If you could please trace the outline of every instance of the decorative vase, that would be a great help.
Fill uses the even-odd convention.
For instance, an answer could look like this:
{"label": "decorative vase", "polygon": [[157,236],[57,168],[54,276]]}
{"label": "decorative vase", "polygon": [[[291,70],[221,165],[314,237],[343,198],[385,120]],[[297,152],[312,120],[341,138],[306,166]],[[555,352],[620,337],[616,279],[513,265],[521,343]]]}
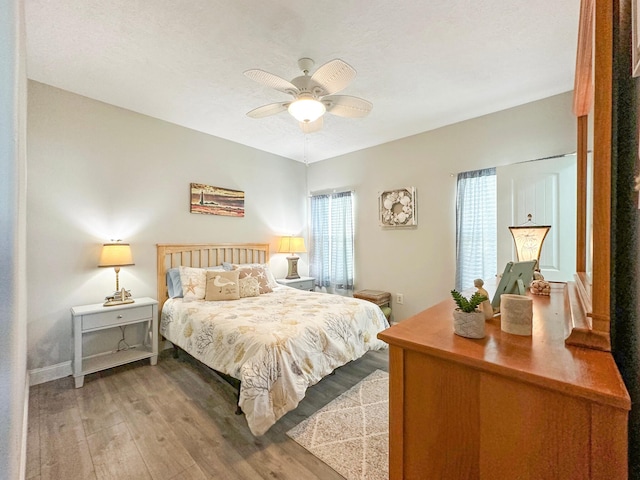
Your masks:
{"label": "decorative vase", "polygon": [[479,310],[472,312],[464,312],[458,308],[453,311],[453,317],[454,333],[462,337],[478,339],[485,337],[485,316],[483,312]]}
{"label": "decorative vase", "polygon": [[526,296],[511,294],[502,294],[500,298],[501,326],[501,330],[507,333],[525,336],[532,336],[532,320],[533,316],[532,303],[532,299]]}

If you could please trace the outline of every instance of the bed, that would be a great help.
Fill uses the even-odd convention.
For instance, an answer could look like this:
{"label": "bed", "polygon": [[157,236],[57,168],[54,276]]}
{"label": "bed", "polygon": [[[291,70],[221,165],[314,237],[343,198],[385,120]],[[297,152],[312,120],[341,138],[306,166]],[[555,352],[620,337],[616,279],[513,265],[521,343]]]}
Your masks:
{"label": "bed", "polygon": [[[268,268],[269,244],[158,244],[157,249],[158,271],[158,297],[160,305],[160,334],[174,345],[215,371],[239,381],[238,405],[245,415],[250,431],[257,436],[262,435],[281,417],[296,407],[308,388],[339,367],[364,355],[367,351],[388,348],[385,343],[377,339],[377,333],[390,326],[378,305],[363,300],[322,293],[304,291],[276,284]],[[168,270],[200,274],[206,269],[207,286],[213,288],[212,279],[223,282],[217,272],[235,270],[237,274],[251,277],[251,273],[266,272],[266,280],[261,278],[260,288],[267,284],[265,293],[228,300],[206,300],[195,297],[184,287],[185,297],[170,298],[166,279]]]}

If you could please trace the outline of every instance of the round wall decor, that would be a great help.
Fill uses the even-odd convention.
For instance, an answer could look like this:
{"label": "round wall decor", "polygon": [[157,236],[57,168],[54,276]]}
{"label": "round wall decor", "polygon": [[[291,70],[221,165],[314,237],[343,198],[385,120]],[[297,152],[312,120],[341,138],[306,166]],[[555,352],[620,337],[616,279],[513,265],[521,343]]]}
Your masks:
{"label": "round wall decor", "polygon": [[380,225],[384,227],[408,227],[417,225],[417,206],[416,191],[415,187],[405,187],[405,188],[383,191],[379,196],[379,215]]}

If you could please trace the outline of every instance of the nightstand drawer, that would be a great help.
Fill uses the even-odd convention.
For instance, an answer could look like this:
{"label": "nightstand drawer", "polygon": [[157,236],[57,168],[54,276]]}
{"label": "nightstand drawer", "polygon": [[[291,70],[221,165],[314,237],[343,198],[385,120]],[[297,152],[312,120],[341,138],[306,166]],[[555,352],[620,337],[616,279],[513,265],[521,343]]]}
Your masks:
{"label": "nightstand drawer", "polygon": [[100,328],[106,328],[110,326],[128,323],[152,318],[152,305],[134,307],[84,315],[82,317],[82,331]]}
{"label": "nightstand drawer", "polygon": [[276,279],[277,283],[301,290],[313,291],[315,287],[314,282],[315,284],[315,279],[312,277],[302,277],[295,279]]}
{"label": "nightstand drawer", "polygon": [[314,286],[314,281],[315,280],[312,279],[308,280],[302,280],[295,282],[289,283],[288,286],[293,287],[297,289],[304,290],[313,290]]}
{"label": "nightstand drawer", "polygon": [[290,280],[283,284],[284,285],[288,287],[296,288],[299,290],[313,290],[313,278],[306,280]]}

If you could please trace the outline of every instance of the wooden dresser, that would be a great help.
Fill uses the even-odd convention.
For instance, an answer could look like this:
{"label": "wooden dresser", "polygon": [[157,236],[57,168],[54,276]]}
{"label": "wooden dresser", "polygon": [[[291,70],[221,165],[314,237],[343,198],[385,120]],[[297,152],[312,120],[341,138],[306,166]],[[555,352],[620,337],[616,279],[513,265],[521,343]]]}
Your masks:
{"label": "wooden dresser", "polygon": [[478,341],[454,335],[452,323],[453,300],[446,300],[380,333],[377,337],[390,344],[390,479],[627,479],[627,422],[630,400],[611,353],[565,345],[564,340],[568,334],[570,311],[564,284],[553,284],[551,297],[532,296],[534,303],[533,335],[529,337],[508,334],[501,331],[499,316],[487,321],[486,337]]}

